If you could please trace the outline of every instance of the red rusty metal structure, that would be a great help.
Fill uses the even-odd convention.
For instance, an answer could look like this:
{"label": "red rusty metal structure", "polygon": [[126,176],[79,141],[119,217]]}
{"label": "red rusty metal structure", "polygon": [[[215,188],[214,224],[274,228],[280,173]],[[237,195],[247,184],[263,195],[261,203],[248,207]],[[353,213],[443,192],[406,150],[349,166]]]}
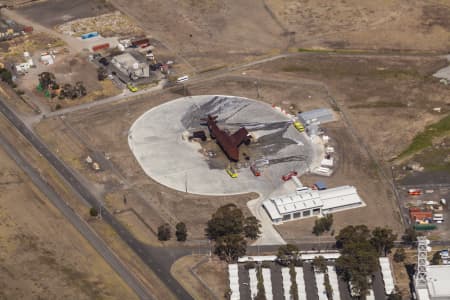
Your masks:
{"label": "red rusty metal structure", "polygon": [[95,52],[105,49],[107,49],[111,46],[110,45],[109,43],[103,43],[105,44],[96,45],[92,47],[92,51]]}
{"label": "red rusty metal structure", "polygon": [[208,115],[208,119],[201,119],[206,122],[206,126],[207,125],[212,139],[216,139],[217,144],[219,145],[230,160],[235,161],[239,161],[239,152],[238,147],[244,142],[247,146],[250,142],[250,137],[248,131],[243,127],[238,130],[234,134],[230,135],[224,131],[219,128],[216,123],[217,116]]}

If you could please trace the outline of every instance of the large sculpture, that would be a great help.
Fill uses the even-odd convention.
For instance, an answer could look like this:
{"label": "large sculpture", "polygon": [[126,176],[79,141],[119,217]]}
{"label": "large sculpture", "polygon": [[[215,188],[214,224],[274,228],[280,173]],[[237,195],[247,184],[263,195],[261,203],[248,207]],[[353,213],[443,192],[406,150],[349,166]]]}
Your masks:
{"label": "large sculpture", "polygon": [[244,142],[247,146],[250,142],[250,136],[247,130],[243,127],[238,130],[234,134],[230,135],[226,132],[218,127],[216,123],[217,116],[208,115],[208,119],[201,119],[206,122],[206,126],[207,125],[212,139],[216,139],[217,144],[219,145],[230,160],[235,161],[239,161],[239,152],[238,147]]}

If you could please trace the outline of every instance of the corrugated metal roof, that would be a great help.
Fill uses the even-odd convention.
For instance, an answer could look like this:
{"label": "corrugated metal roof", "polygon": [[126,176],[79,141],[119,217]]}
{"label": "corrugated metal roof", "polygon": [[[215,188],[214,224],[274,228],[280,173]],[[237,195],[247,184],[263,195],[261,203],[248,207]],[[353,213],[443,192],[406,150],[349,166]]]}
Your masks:
{"label": "corrugated metal roof", "polygon": [[304,120],[308,120],[324,118],[335,118],[331,109],[323,108],[318,108],[320,109],[316,109],[300,113],[299,116]]}
{"label": "corrugated metal roof", "polygon": [[284,214],[291,213],[296,211],[316,208],[324,206],[317,191],[308,189],[310,190],[300,191],[296,193],[283,196],[269,198],[275,205],[279,213],[280,214]]}

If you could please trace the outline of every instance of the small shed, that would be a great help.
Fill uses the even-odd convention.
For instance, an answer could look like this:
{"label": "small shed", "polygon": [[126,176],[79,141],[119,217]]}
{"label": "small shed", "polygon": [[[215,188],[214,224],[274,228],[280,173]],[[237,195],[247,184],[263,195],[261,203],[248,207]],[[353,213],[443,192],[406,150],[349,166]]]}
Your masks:
{"label": "small shed", "polygon": [[305,125],[308,125],[314,123],[318,123],[322,124],[330,122],[335,121],[335,118],[332,110],[327,108],[319,108],[321,109],[317,109],[300,113],[298,115],[299,120]]}

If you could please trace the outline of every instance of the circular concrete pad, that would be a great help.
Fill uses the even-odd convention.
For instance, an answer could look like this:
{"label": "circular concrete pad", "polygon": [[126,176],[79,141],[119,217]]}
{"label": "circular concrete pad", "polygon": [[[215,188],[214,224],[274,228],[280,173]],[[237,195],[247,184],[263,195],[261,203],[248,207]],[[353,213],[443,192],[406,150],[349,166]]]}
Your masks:
{"label": "circular concrete pad", "polygon": [[[128,140],[130,148],[146,174],[161,184],[177,190],[196,194],[217,195],[237,194],[247,192],[258,192],[265,194],[275,189],[282,183],[281,176],[294,169],[300,174],[305,172],[312,160],[313,150],[309,137],[304,133],[299,132],[291,125],[292,121],[284,114],[265,103],[240,97],[205,95],[180,98],[160,105],[146,112],[136,120],[129,131]],[[224,170],[228,162],[214,140],[209,140],[209,133],[207,127],[201,125],[202,121],[208,114],[218,116],[218,127],[233,133],[241,127],[245,127],[253,137],[251,145],[240,145],[240,163],[234,164],[238,173],[238,178],[231,178]],[[256,159],[267,159],[270,164],[262,169],[262,176],[256,178],[249,168],[249,164]],[[207,143],[186,138],[197,130],[204,130],[208,138]],[[216,157],[210,157],[207,150],[217,153]],[[244,157],[244,153],[249,157],[248,161]]]}

